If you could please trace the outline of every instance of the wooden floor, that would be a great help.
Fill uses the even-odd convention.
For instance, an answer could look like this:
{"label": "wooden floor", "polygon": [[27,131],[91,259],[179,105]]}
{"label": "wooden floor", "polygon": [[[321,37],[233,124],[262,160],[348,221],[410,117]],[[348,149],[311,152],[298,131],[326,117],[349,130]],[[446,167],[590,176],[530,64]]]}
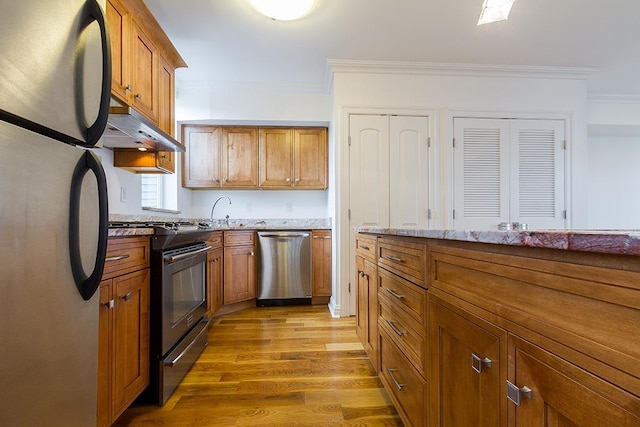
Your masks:
{"label": "wooden floor", "polygon": [[209,345],[164,407],[134,406],[122,415],[115,426],[265,426],[281,427],[334,426],[403,426],[388,396],[384,390],[356,335],[354,318],[332,319],[326,306],[282,307],[256,308],[217,318],[209,333]]}

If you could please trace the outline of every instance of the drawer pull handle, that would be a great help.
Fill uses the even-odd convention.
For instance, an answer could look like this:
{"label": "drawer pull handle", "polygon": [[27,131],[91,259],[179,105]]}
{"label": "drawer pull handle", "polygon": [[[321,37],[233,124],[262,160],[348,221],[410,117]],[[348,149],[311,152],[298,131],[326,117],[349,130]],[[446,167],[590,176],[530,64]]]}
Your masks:
{"label": "drawer pull handle", "polygon": [[386,258],[392,261],[400,263],[404,263],[404,260],[400,258],[394,256],[388,255],[386,255]]}
{"label": "drawer pull handle", "polygon": [[397,372],[397,369],[395,369],[387,368],[387,371],[392,380],[395,384],[398,389],[398,390],[402,391],[405,386],[405,385],[398,382],[393,374],[395,372]]}
{"label": "drawer pull handle", "polygon": [[515,385],[508,380],[506,381],[507,389],[507,395],[508,399],[512,401],[515,405],[520,406],[522,402],[522,396],[532,400],[532,390],[526,386],[520,388]]}
{"label": "drawer pull handle", "polygon": [[387,287],[386,291],[393,296],[398,299],[402,299],[404,298],[403,296],[398,294],[394,291],[392,289],[388,289]]}
{"label": "drawer pull handle", "polygon": [[313,239],[329,239],[332,237],[328,236],[313,236]]}
{"label": "drawer pull handle", "polygon": [[370,250],[370,247],[363,245],[359,245],[359,248],[366,250]]}
{"label": "drawer pull handle", "polygon": [[388,324],[397,335],[402,337],[404,334],[405,333],[401,331],[395,326],[395,322],[388,320],[386,320]]}
{"label": "drawer pull handle", "polygon": [[105,258],[105,261],[108,262],[118,261],[124,259],[131,257],[130,256],[130,254],[124,254],[124,255],[109,257]]}
{"label": "drawer pull handle", "polygon": [[477,354],[472,354],[472,367],[478,374],[482,373],[483,367],[484,366],[488,367],[489,369],[492,365],[492,360],[488,358],[483,359],[476,355]]}

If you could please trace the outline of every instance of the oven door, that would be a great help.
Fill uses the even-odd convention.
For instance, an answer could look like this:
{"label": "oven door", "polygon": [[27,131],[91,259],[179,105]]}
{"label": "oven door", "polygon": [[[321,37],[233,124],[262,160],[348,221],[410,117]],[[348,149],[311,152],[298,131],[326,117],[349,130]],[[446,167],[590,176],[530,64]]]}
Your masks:
{"label": "oven door", "polygon": [[204,244],[200,246],[167,251],[163,253],[162,306],[162,343],[161,354],[165,355],[191,328],[203,318],[206,311],[206,253],[209,248]]}

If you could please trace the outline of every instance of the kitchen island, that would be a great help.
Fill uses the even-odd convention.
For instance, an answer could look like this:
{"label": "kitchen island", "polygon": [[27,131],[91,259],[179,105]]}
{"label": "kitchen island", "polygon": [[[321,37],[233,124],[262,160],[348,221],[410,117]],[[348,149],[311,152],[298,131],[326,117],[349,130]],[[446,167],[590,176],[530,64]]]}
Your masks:
{"label": "kitchen island", "polygon": [[640,425],[640,238],[637,231],[478,231],[393,229],[364,227],[356,229],[357,319],[359,335],[406,425]]}

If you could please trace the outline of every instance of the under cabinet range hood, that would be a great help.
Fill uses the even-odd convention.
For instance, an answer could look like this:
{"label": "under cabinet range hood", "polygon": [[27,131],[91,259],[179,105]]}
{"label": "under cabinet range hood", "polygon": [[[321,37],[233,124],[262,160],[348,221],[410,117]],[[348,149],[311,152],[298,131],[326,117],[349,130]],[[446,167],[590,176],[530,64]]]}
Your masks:
{"label": "under cabinet range hood", "polygon": [[181,143],[131,107],[125,106],[111,106],[109,110],[109,116],[106,128],[102,138],[104,147],[113,148],[137,148],[144,147],[156,151],[166,151],[185,152],[185,147]]}

